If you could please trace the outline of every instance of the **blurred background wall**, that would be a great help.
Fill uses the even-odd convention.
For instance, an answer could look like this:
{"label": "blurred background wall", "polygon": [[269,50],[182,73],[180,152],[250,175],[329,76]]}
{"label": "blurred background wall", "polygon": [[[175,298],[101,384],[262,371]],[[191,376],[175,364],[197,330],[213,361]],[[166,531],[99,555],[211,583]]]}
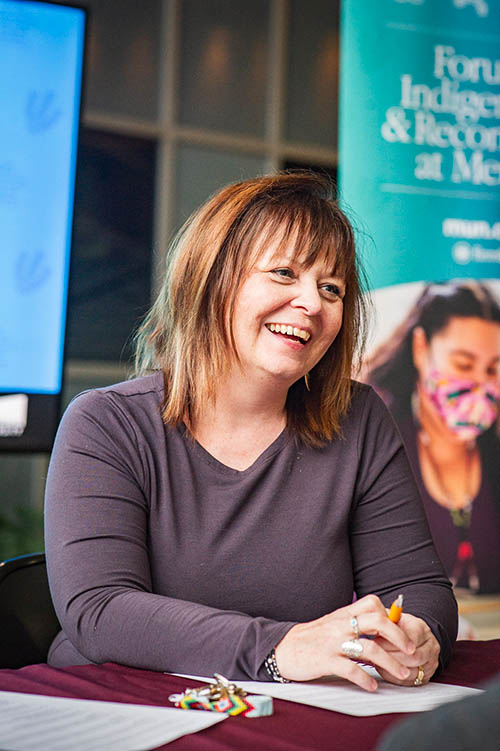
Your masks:
{"label": "blurred background wall", "polygon": [[[324,170],[335,177],[337,161],[337,113],[339,41],[339,0],[78,0],[89,11],[83,107],[76,190],[74,239],[70,283],[64,402],[83,389],[113,383],[128,376],[130,352],[130,336],[152,299],[168,241],[190,213],[222,184],[279,169],[298,166]],[[0,559],[43,548],[43,494],[49,456],[45,454],[0,454]]]}

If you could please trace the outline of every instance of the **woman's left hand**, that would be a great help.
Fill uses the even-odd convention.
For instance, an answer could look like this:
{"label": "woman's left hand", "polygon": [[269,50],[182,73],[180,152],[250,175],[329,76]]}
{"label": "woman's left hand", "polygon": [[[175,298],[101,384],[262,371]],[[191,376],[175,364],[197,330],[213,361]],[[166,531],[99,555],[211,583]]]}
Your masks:
{"label": "woman's left hand", "polygon": [[419,675],[420,668],[424,669],[421,677],[421,684],[427,683],[437,669],[439,662],[440,646],[429,627],[422,619],[407,613],[403,613],[398,624],[416,646],[415,652],[411,655],[395,650],[393,645],[379,637],[375,640],[388,652],[392,652],[398,661],[408,667],[412,671],[407,679],[399,679],[377,666],[378,671],[384,680],[401,685],[410,686],[415,685],[415,681]]}

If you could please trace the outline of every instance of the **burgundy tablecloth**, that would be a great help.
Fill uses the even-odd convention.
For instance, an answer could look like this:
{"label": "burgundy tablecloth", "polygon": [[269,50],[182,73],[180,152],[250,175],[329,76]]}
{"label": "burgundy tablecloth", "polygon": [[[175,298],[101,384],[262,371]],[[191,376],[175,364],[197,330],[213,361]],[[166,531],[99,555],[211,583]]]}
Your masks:
{"label": "burgundy tablecloth", "polygon": [[[402,714],[390,714],[361,718],[274,699],[274,716],[255,719],[235,717],[196,734],[187,736],[160,748],[179,751],[253,751],[260,749],[267,751],[327,751],[331,749],[374,749],[377,739],[389,725],[403,718]],[[17,670],[0,670],[0,690],[5,690],[48,695],[169,706],[168,695],[196,683],[169,675],[125,667],[111,662],[101,665],[77,666],[57,670],[44,664],[30,666]],[[450,667],[438,677],[438,681],[461,685],[478,686],[500,671],[500,640],[457,642]]]}

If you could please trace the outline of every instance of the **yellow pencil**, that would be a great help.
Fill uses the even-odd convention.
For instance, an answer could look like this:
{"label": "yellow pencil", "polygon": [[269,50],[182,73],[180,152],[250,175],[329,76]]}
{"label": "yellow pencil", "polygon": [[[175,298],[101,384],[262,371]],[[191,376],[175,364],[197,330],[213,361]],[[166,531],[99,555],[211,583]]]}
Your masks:
{"label": "yellow pencil", "polygon": [[398,623],[400,619],[403,608],[403,596],[401,593],[392,604],[388,614],[388,618],[394,623]]}

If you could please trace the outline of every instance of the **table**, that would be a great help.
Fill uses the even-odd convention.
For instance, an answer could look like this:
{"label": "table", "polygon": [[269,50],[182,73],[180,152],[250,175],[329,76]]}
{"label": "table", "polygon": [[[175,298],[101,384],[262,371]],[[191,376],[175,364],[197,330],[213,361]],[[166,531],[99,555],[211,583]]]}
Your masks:
{"label": "table", "polygon": [[[390,714],[361,718],[274,699],[274,716],[254,719],[234,717],[201,732],[184,737],[162,747],[166,751],[252,751],[259,748],[268,751],[322,751],[339,748],[373,750],[380,735],[393,723],[403,718],[403,714]],[[112,663],[100,665],[87,665],[56,669],[45,664],[33,665],[16,670],[0,669],[0,689],[21,692],[67,697],[169,706],[168,696],[196,682],[170,675],[132,668]],[[487,641],[457,641],[450,666],[437,678],[441,682],[463,685],[477,686],[500,671],[500,639]]]}

